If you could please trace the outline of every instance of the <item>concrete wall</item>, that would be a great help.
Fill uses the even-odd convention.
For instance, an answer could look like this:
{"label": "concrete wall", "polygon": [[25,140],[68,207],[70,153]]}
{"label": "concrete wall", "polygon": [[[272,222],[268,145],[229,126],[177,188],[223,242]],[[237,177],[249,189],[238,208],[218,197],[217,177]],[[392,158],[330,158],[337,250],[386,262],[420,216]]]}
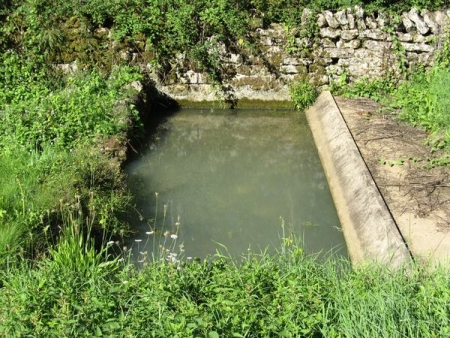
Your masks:
{"label": "concrete wall", "polygon": [[341,224],[352,263],[357,265],[362,262],[373,261],[379,262],[392,267],[397,267],[410,261],[411,256],[393,218],[390,213],[370,173],[332,96],[329,92],[322,92],[314,106],[307,110],[306,114],[320,157],[329,185]]}

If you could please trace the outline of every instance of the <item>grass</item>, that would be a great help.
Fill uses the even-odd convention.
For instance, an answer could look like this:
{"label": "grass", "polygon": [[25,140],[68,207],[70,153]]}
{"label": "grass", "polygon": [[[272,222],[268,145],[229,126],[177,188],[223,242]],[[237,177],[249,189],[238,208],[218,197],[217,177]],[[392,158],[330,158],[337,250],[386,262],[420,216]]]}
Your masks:
{"label": "grass", "polygon": [[402,109],[399,118],[412,124],[421,126],[430,132],[429,143],[433,151],[444,149],[450,152],[450,95],[448,89],[450,85],[450,70],[446,68],[436,67],[427,73],[423,71],[414,75],[410,81],[399,86],[397,90],[393,93],[394,102],[394,106]]}
{"label": "grass", "polygon": [[316,88],[310,83],[308,77],[306,77],[296,82],[289,87],[289,92],[295,108],[299,111],[303,111],[313,104],[318,96],[318,92]]}
{"label": "grass", "polygon": [[0,179],[2,183],[0,189],[0,268],[15,260],[21,255],[37,255],[48,246],[48,236],[57,238],[68,212],[78,211],[81,216],[80,228],[86,230],[88,226],[98,233],[104,231],[113,234],[118,234],[125,229],[125,225],[119,220],[118,215],[125,210],[131,199],[126,191],[120,168],[94,148],[73,149],[72,151],[63,151],[45,145],[41,151],[29,151],[20,147],[0,152]]}
{"label": "grass", "polygon": [[99,335],[119,337],[143,336],[166,337],[269,337],[444,337],[450,334],[450,276],[447,269],[439,268],[431,272],[418,265],[411,270],[391,271],[382,266],[370,265],[354,271],[348,261],[328,260],[320,263],[311,256],[305,256],[302,249],[294,243],[274,255],[250,253],[238,261],[220,253],[210,259],[172,263],[162,259],[139,270],[125,260],[108,257],[108,246],[97,252],[90,240],[69,223],[64,229],[60,244],[49,251],[48,258],[37,263],[21,260],[20,264],[1,271],[0,280],[0,335],[10,337],[31,335],[40,336],[90,336]]}
{"label": "grass", "polygon": [[448,36],[442,50],[437,56],[434,66],[429,69],[417,69],[409,74],[405,74],[405,78],[396,78],[391,76],[370,80],[364,78],[348,85],[345,73],[340,80],[332,84],[330,90],[336,95],[341,95],[349,97],[367,97],[382,103],[384,112],[392,112],[395,117],[410,124],[424,128],[428,133],[426,144],[434,154],[433,158],[428,161],[430,166],[440,165],[445,166],[450,164],[450,90],[450,68],[448,63],[449,57],[450,42]]}
{"label": "grass", "polygon": [[[374,264],[354,271],[348,261],[320,260],[305,255],[295,239],[284,239],[278,255],[249,253],[239,261],[220,253],[210,259],[189,261],[168,259],[167,255],[157,255],[140,270],[130,263],[128,254],[112,255],[111,235],[125,235],[126,228],[119,218],[130,202],[119,166],[99,150],[99,142],[127,131],[138,117],[125,85],[142,78],[136,69],[111,65],[107,70],[93,70],[81,74],[53,75],[45,65],[53,53],[56,61],[61,41],[41,20],[49,21],[46,12],[53,11],[53,22],[59,22],[63,10],[72,13],[72,7],[33,6],[30,12],[19,3],[0,5],[1,12],[8,17],[4,29],[0,29],[1,67],[0,117],[2,122],[0,139],[0,335],[7,337],[77,337],[81,336],[146,337],[439,337],[450,336],[450,273],[445,267],[430,271],[418,265],[412,269],[392,271]],[[434,146],[446,148],[448,143],[447,85],[449,78],[448,71],[418,75],[417,81],[400,87],[399,107],[404,108],[406,119],[429,128],[435,136]],[[179,23],[172,31],[160,26],[160,32],[146,38],[157,43],[163,61],[186,44],[170,35],[185,37],[186,26],[175,20],[166,20],[168,24]],[[81,8],[79,17],[86,27],[106,20],[112,7],[95,1]],[[297,106],[303,109],[313,102],[318,93],[305,79],[291,89]],[[142,32],[151,33],[135,15],[122,15],[122,31],[117,30],[123,37]],[[379,88],[391,90],[389,83],[382,82],[357,87],[356,92],[364,91],[369,97],[376,97]],[[224,21],[236,29],[232,36],[241,34],[228,11],[223,11],[223,18],[210,27],[222,29]],[[146,14],[148,27],[157,28],[161,13]],[[215,68],[202,49],[195,50],[199,57],[193,59]],[[210,7],[204,5],[204,23],[200,28],[220,15],[207,16]],[[42,46],[50,48],[47,56],[41,54]],[[273,12],[273,17],[283,18],[286,14]],[[116,8],[126,14],[129,6]],[[130,8],[142,9],[137,1]],[[41,32],[48,38],[39,39]],[[190,23],[193,17],[184,15]],[[24,35],[22,29],[31,27]],[[229,5],[222,1],[215,4]]]}

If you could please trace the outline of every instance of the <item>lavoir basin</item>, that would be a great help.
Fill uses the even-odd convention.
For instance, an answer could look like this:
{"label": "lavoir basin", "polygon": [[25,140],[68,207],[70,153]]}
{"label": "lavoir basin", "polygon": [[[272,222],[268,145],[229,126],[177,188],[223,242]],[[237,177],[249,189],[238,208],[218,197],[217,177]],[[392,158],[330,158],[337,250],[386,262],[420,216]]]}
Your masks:
{"label": "lavoir basin", "polygon": [[128,246],[132,248],[134,257],[138,260],[168,250],[188,258],[195,257],[204,258],[219,251],[233,256],[265,250],[273,252],[281,247],[282,239],[293,234],[301,242],[306,253],[313,254],[347,256],[347,249],[335,208],[310,130],[303,115],[290,110],[238,110],[182,109],[158,127],[139,157],[126,167],[130,186],[136,202],[136,212],[131,222],[135,234],[129,239]]}

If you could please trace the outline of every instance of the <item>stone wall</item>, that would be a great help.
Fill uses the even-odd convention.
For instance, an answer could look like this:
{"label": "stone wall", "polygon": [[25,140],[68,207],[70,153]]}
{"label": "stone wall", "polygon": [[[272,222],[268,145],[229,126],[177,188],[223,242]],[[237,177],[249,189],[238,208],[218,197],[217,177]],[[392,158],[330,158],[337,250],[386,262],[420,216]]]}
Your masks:
{"label": "stone wall", "polygon": [[[442,45],[445,30],[449,22],[450,10],[444,10],[435,12],[413,9],[396,18],[380,13],[376,15],[367,15],[361,7],[355,7],[333,13],[326,11],[315,16],[306,8],[303,13],[302,22],[299,28],[288,32],[280,25],[274,24],[267,28],[256,28],[252,35],[254,42],[252,52],[243,46],[237,51],[233,52],[221,45],[216,46],[215,52],[224,70],[223,84],[219,87],[213,85],[207,74],[195,71],[187,66],[182,53],[173,61],[171,75],[163,81],[155,75],[154,79],[159,90],[179,101],[213,101],[221,98],[278,101],[289,100],[288,84],[306,75],[314,85],[324,87],[344,76],[351,82],[365,77],[374,78],[389,74],[397,74],[403,69],[413,69],[418,65],[431,66],[436,53]],[[311,38],[301,37],[308,25],[308,20],[316,20],[318,28],[318,37]]]}

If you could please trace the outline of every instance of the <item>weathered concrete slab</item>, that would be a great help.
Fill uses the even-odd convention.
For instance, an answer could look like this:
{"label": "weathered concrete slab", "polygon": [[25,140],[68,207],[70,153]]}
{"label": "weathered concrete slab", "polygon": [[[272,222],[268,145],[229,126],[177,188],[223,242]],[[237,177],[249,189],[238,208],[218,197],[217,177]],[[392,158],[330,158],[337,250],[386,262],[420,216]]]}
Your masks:
{"label": "weathered concrete slab", "polygon": [[330,188],[347,244],[351,260],[356,265],[363,262],[374,261],[382,263],[392,267],[397,267],[410,261],[411,255],[370,173],[330,92],[323,92],[319,97],[313,107],[307,110],[306,114]]}

